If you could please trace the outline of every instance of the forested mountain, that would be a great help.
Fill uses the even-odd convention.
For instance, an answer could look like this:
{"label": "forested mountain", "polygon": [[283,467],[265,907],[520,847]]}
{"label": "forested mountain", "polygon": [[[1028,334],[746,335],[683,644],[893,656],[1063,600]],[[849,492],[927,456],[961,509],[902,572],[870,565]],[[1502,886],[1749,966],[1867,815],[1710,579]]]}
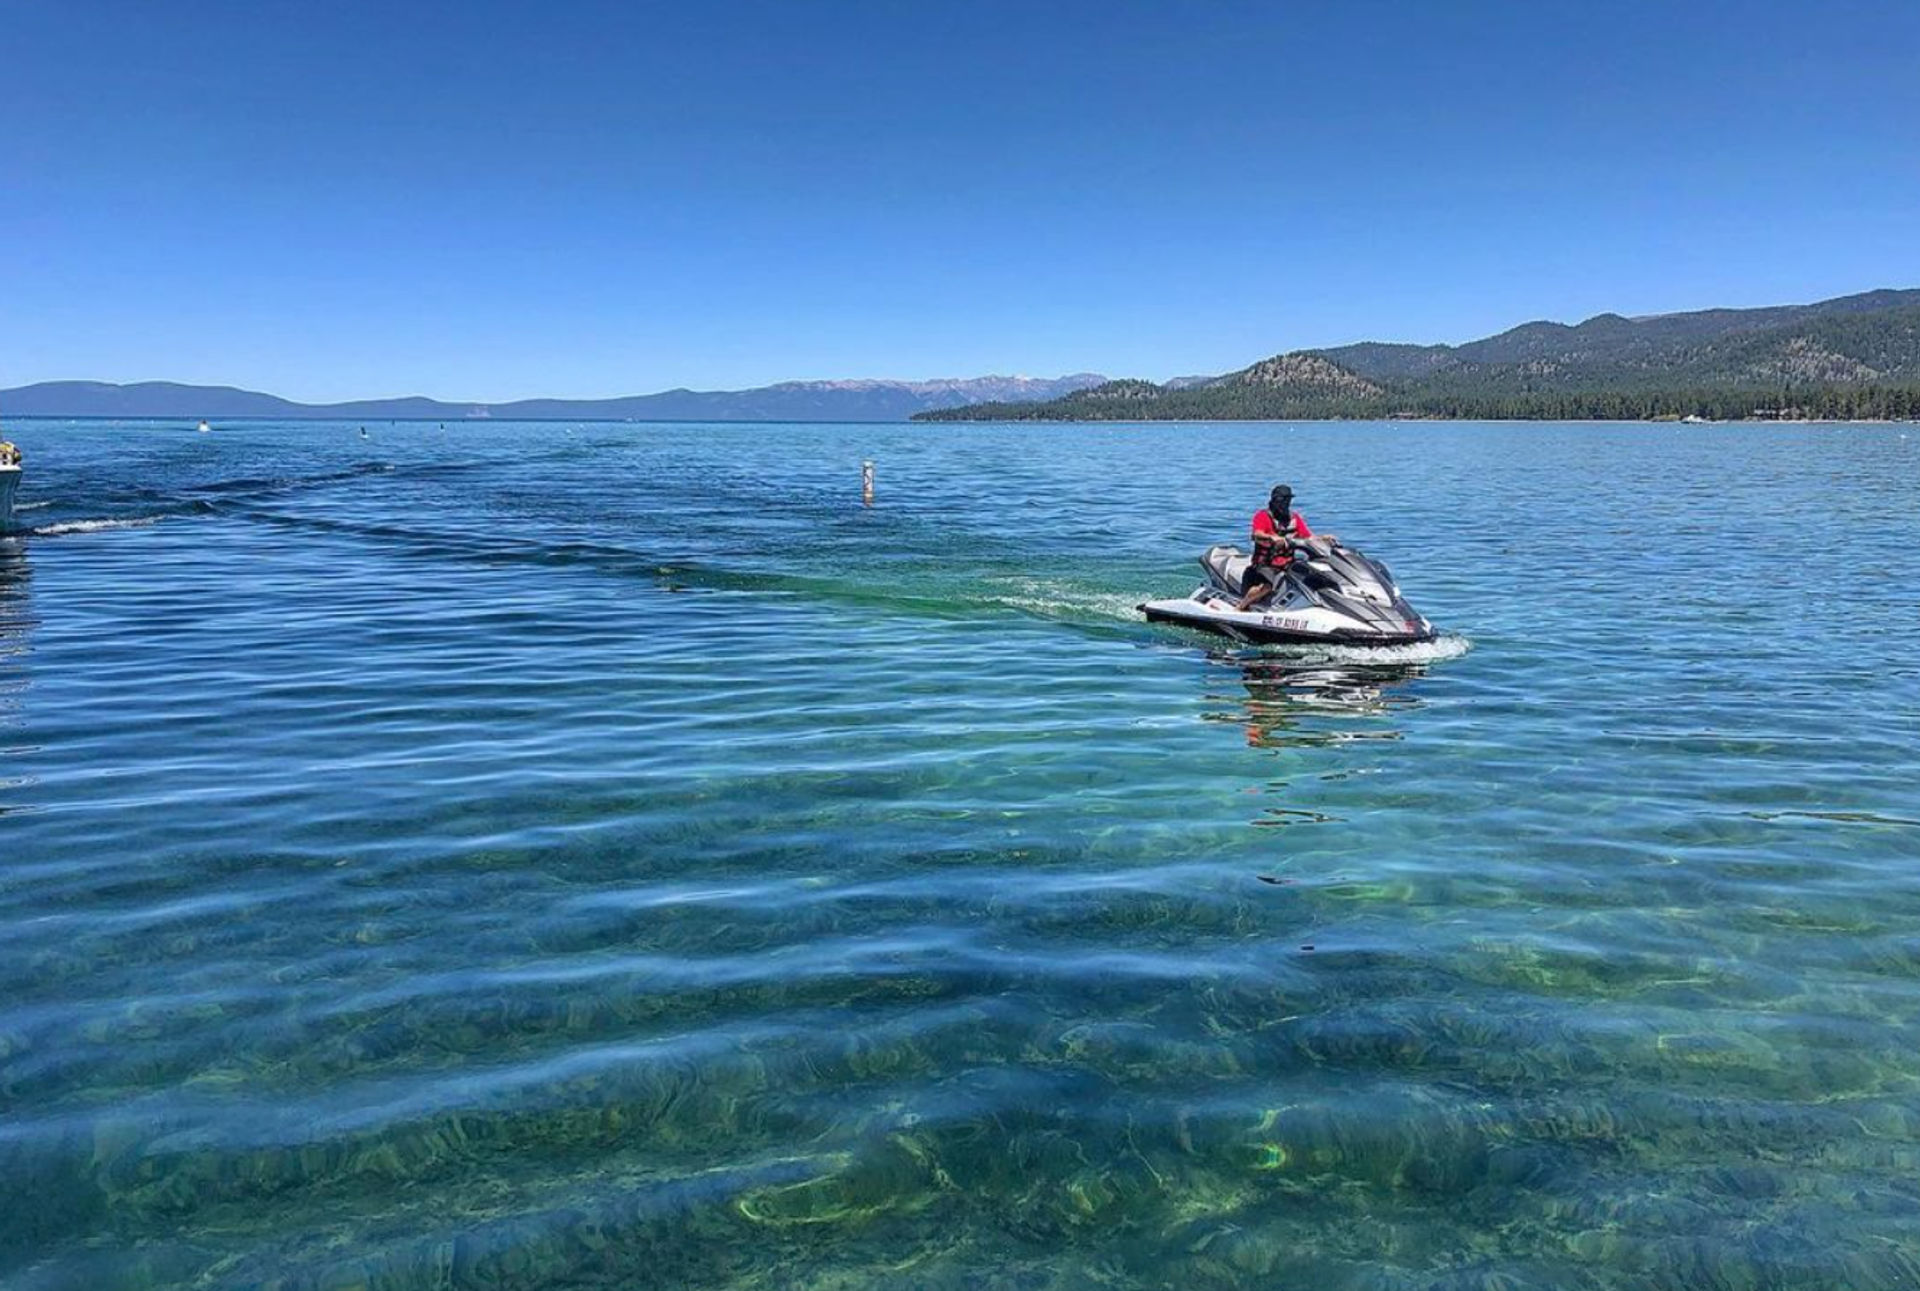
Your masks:
{"label": "forested mountain", "polygon": [[1698,311],[1630,319],[1617,314],[1601,314],[1575,326],[1545,321],[1530,322],[1488,338],[1458,346],[1415,346],[1366,343],[1321,350],[1326,356],[1368,379],[1391,381],[1430,375],[1440,371],[1544,363],[1572,366],[1661,367],[1678,357],[1787,327],[1920,306],[1920,290],[1874,291],[1808,305]]}
{"label": "forested mountain", "polygon": [[1211,380],[1182,379],[1162,386],[1140,381],[1110,382],[1045,402],[990,404],[927,415],[931,419],[1201,419],[1355,417],[1648,417],[1693,415],[1716,418],[1759,416],[1903,417],[1920,415],[1920,290],[1869,292],[1810,305],[1695,312],[1633,319],[1606,313],[1574,326],[1537,321],[1461,346],[1422,346],[1371,342],[1281,355]]}

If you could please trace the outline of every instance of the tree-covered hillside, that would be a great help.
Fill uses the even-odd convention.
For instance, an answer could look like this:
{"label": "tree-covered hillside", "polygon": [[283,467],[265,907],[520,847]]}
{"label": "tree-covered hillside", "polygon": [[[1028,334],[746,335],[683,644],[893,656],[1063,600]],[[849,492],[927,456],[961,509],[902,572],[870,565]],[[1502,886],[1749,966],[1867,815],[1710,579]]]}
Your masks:
{"label": "tree-covered hillside", "polygon": [[1713,311],[1638,319],[1603,314],[1577,326],[1536,322],[1457,348],[1370,343],[1280,355],[1210,381],[1173,383],[1111,382],[1044,403],[991,404],[927,414],[927,419],[1032,420],[1372,418],[1390,417],[1515,418],[1799,417],[1898,418],[1920,416],[1920,291],[1881,291],[1805,306]]}

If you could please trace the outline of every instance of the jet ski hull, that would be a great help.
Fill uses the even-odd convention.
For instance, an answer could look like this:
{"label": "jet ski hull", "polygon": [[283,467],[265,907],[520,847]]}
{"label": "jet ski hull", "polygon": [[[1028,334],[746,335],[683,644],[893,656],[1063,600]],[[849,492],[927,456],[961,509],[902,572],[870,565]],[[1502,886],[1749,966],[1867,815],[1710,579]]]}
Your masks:
{"label": "jet ski hull", "polygon": [[1412,645],[1434,640],[1439,635],[1428,621],[1404,601],[1388,570],[1351,548],[1322,540],[1297,548],[1294,562],[1278,575],[1278,584],[1258,607],[1243,611],[1236,608],[1251,571],[1249,557],[1235,547],[1213,546],[1199,560],[1208,580],[1188,597],[1145,602],[1138,607],[1150,622],[1169,623],[1255,644],[1384,647]]}
{"label": "jet ski hull", "polygon": [[1342,625],[1320,625],[1305,616],[1287,613],[1235,612],[1229,607],[1218,608],[1188,597],[1142,603],[1138,608],[1150,622],[1171,624],[1203,631],[1254,644],[1293,645],[1328,644],[1346,646],[1377,647],[1412,645],[1432,641],[1439,633],[1423,619],[1409,620],[1404,630],[1396,632]]}

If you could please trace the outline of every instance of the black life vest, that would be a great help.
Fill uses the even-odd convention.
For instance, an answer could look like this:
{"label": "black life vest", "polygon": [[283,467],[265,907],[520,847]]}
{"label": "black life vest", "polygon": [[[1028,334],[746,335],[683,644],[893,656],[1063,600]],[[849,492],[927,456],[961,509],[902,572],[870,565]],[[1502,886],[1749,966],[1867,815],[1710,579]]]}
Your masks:
{"label": "black life vest", "polygon": [[1267,516],[1275,531],[1273,535],[1255,534],[1253,538],[1253,565],[1260,567],[1283,567],[1290,562],[1288,540],[1296,533],[1296,518],[1290,510],[1283,525],[1267,508],[1260,513]]}

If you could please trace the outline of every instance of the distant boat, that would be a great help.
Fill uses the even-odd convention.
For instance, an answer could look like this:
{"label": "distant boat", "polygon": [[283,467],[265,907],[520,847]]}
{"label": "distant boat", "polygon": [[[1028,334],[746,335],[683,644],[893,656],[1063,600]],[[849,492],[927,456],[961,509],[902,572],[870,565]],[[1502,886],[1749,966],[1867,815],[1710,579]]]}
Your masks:
{"label": "distant boat", "polygon": [[204,433],[210,432],[212,426],[204,419],[198,423],[198,428],[199,432]]}

